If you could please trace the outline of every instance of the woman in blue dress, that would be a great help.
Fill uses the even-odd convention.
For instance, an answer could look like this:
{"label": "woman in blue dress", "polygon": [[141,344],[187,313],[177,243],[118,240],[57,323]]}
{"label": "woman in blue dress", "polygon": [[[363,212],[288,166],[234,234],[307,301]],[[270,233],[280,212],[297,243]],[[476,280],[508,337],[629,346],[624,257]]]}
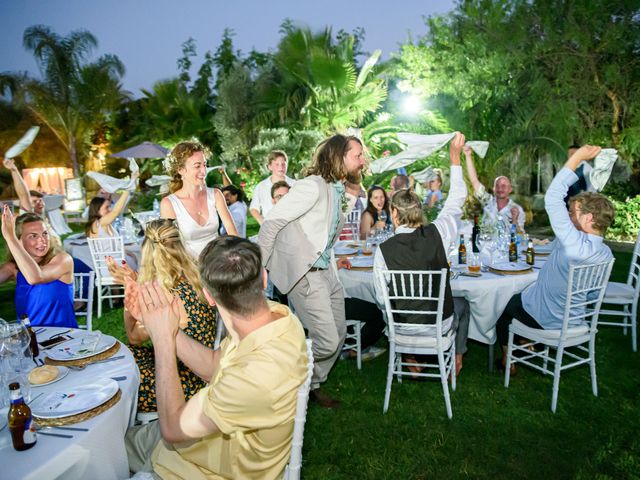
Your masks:
{"label": "woman in blue dress", "polygon": [[73,290],[74,286],[72,257],[63,251],[56,242],[51,242],[47,229],[41,217],[32,213],[23,214],[15,219],[9,207],[5,204],[2,215],[2,233],[9,251],[9,261],[0,266],[0,282],[4,282],[12,279],[16,279],[15,305],[18,316],[28,315],[32,325],[39,326],[53,326],[78,328],[73,307]]}

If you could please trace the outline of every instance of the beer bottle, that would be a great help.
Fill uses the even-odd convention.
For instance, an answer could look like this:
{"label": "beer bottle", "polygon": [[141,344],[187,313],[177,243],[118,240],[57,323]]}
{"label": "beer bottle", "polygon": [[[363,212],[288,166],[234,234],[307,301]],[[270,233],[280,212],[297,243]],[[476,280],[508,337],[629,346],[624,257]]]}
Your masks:
{"label": "beer bottle", "polygon": [[31,410],[28,405],[26,405],[22,396],[18,382],[14,382],[9,385],[11,403],[8,415],[8,424],[10,431],[14,448],[18,451],[26,450],[34,446],[37,440],[35,429],[35,424],[32,417]]}
{"label": "beer bottle", "polygon": [[509,262],[517,262],[518,258],[517,246],[516,241],[516,234],[513,230],[510,235],[509,254]]}
{"label": "beer bottle", "polygon": [[463,234],[461,234],[460,237],[460,243],[458,251],[458,264],[466,264],[466,257],[467,255],[465,243]]}
{"label": "beer bottle", "polygon": [[471,240],[472,246],[472,251],[475,253],[479,253],[479,249],[478,242],[477,242],[480,231],[478,224],[478,215],[474,215],[474,225],[472,231],[472,236]]}
{"label": "beer bottle", "polygon": [[39,348],[36,335],[31,326],[30,321],[27,315],[23,315],[20,319],[27,330],[30,336],[30,347],[32,355],[34,359],[39,355]]}
{"label": "beer bottle", "polygon": [[532,241],[530,240],[528,243],[528,245],[526,253],[526,263],[529,265],[534,265],[535,261],[535,254]]}

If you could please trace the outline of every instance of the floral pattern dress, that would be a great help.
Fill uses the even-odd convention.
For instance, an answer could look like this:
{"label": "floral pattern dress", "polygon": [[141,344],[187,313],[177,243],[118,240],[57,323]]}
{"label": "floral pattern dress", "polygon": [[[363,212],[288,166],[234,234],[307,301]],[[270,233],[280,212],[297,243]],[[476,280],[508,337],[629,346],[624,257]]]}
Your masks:
{"label": "floral pattern dress", "polygon": [[[193,287],[184,280],[180,280],[176,288],[177,294],[184,304],[188,319],[187,325],[183,330],[187,335],[209,348],[213,348],[216,330],[215,308],[204,303],[199,300]],[[153,346],[143,345],[130,346],[129,347],[133,354],[140,371],[140,385],[138,393],[138,412],[157,412],[155,388],[155,367]],[[178,361],[178,369],[184,394],[187,401],[207,384],[181,362]]]}

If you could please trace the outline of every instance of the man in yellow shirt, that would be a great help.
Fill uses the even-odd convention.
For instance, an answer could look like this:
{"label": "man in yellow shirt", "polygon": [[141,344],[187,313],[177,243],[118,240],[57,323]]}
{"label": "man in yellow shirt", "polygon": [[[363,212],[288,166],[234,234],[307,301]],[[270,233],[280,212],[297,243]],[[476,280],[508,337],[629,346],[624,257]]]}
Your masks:
{"label": "man in yellow shirt", "polygon": [[[208,349],[179,330],[178,300],[167,293],[155,282],[140,287],[140,305],[142,320],[154,344],[156,367],[156,391],[159,421],[130,429],[125,436],[131,471],[151,471],[160,478],[253,478],[268,479],[280,477],[289,458],[298,389],[305,379],[307,358],[304,334],[299,322],[284,305],[268,303],[263,293],[267,273],[262,268],[259,248],[248,240],[225,235],[211,242],[200,255],[200,267],[205,296],[211,305],[216,305],[229,334],[216,351]],[[186,403],[178,374],[176,356],[195,373],[209,381],[208,385]]]}

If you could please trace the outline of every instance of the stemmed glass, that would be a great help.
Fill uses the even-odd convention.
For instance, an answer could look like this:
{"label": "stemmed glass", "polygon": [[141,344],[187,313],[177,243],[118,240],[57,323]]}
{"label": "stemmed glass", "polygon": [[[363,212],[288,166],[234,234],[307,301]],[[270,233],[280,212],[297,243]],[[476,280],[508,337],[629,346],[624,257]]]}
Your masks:
{"label": "stemmed glass", "polygon": [[30,387],[26,376],[33,366],[32,363],[32,356],[30,348],[30,335],[23,322],[7,323],[6,334],[3,342],[9,353],[9,363],[8,380],[13,381],[17,380],[20,384],[22,392],[26,401],[30,398]]}

